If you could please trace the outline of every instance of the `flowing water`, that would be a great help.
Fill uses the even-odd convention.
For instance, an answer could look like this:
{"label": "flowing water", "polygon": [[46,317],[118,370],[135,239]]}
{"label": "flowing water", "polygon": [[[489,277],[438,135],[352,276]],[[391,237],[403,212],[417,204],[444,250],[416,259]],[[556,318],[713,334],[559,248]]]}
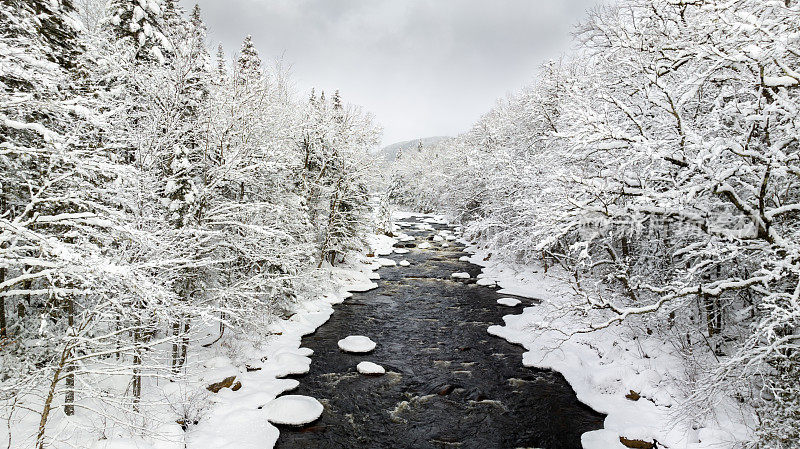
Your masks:
{"label": "flowing water", "polygon": [[[277,448],[529,448],[564,449],[580,448],[580,434],[602,427],[603,416],[578,401],[573,390],[560,374],[551,371],[526,368],[521,363],[523,348],[487,334],[487,326],[502,323],[502,315],[521,312],[523,307],[534,305],[536,300],[520,298],[524,303],[516,307],[499,306],[495,300],[504,296],[490,288],[474,285],[480,267],[461,261],[463,246],[451,242],[445,249],[438,241],[429,249],[410,248],[410,253],[387,256],[397,261],[409,260],[411,267],[385,267],[380,270],[379,288],[355,295],[339,305],[329,322],[303,340],[303,345],[314,350],[310,373],[298,377],[301,383],[296,393],[315,397],[325,405],[325,411],[319,420],[303,428],[282,428]],[[365,335],[377,342],[377,347],[371,354],[361,355],[342,353],[336,341],[349,335]],[[388,374],[376,377],[361,375],[356,370],[357,363],[364,360],[378,363],[386,368]],[[417,239],[409,244],[417,245],[432,238],[436,231],[411,228],[404,230]],[[469,272],[473,279],[466,281],[452,280],[450,275],[455,272]]]}

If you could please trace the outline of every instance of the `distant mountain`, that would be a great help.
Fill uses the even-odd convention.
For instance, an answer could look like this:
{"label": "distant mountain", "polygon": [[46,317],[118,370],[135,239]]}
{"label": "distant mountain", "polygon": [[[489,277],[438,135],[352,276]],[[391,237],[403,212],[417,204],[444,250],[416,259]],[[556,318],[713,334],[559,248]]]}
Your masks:
{"label": "distant mountain", "polygon": [[391,165],[395,160],[399,151],[416,148],[420,143],[424,146],[433,145],[441,141],[450,138],[447,136],[435,136],[429,137],[394,143],[385,147],[380,150],[380,154],[382,154],[384,159],[384,165]]}

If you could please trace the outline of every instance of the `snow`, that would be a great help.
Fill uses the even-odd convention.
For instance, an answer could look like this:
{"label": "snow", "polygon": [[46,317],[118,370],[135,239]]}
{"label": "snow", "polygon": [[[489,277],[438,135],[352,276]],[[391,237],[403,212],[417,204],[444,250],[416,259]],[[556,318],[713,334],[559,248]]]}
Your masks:
{"label": "snow", "polygon": [[386,373],[385,369],[381,366],[375,363],[367,361],[363,361],[357,364],[357,369],[359,373],[367,375],[381,375]]}
{"label": "snow", "polygon": [[451,277],[455,279],[467,279],[471,278],[470,274],[466,272],[457,272],[451,274]]}
{"label": "snow", "polygon": [[380,258],[376,259],[377,264],[378,263],[382,266],[386,267],[387,266],[396,266],[396,261],[386,258]]}
{"label": "snow", "polygon": [[418,248],[423,249],[427,249],[432,247],[432,244],[428,242],[424,242],[420,244],[419,243]]}
{"label": "snow", "polygon": [[409,253],[409,250],[405,248],[396,248],[395,250],[394,248],[394,253],[399,254],[405,254]]}
{"label": "snow", "polygon": [[519,305],[521,302],[519,299],[507,297],[497,299],[497,303],[501,305],[509,306],[511,307]]}
{"label": "snow", "polygon": [[397,264],[404,267],[410,266],[412,264],[409,261],[404,259]]}
{"label": "snow", "polygon": [[[202,385],[217,381],[230,375],[236,375],[242,386],[240,390],[224,389],[214,396],[211,408],[187,436],[187,449],[260,449],[273,447],[279,436],[279,430],[273,424],[301,425],[318,419],[324,409],[316,399],[304,396],[280,395],[299,386],[298,380],[283,378],[289,375],[308,373],[313,350],[300,347],[302,337],[311,333],[327,321],[334,311],[333,305],[341,303],[355,291],[362,291],[377,287],[368,277],[383,265],[366,258],[362,263],[357,260],[348,266],[328,267],[332,288],[315,300],[298,303],[296,311],[289,319],[274,322],[270,327],[272,338],[253,353],[253,358],[247,365],[258,370],[251,371],[235,366],[227,357],[214,357],[206,361],[201,375]],[[396,240],[373,235],[373,250],[377,253],[376,247],[389,253]]]}
{"label": "snow", "polygon": [[[555,370],[562,374],[575,391],[579,400],[600,412],[607,414],[603,429],[582,434],[583,449],[624,449],[619,437],[649,441],[657,440],[660,447],[695,449],[730,448],[752,437],[742,420],[743,413],[731,399],[719,398],[715,416],[697,429],[684,422],[674,424],[674,410],[684,397],[681,386],[688,382],[688,374],[674,345],[649,336],[633,338],[629,329],[620,326],[607,328],[588,334],[567,335],[570,331],[583,327],[577,312],[568,314],[566,310],[584,310],[575,308],[575,294],[569,281],[570,275],[552,267],[546,274],[540,267],[514,265],[483,260],[488,253],[475,247],[468,247],[467,251],[473,253],[469,262],[483,266],[481,279],[492,279],[502,288],[498,292],[541,300],[540,304],[524,308],[521,314],[503,316],[504,325],[489,326],[488,333],[525,347],[522,364],[529,367]],[[632,389],[640,394],[642,398],[634,402],[625,397]],[[514,298],[499,298],[498,303],[508,305],[519,301]]]}
{"label": "snow", "polygon": [[368,353],[375,349],[376,343],[366,336],[358,336],[352,335],[338,341],[338,346],[342,351],[352,353]]}
{"label": "snow", "polygon": [[390,255],[393,250],[393,245],[398,241],[394,238],[383,235],[372,235],[368,237],[368,243],[374,253],[379,256],[383,256]]}
{"label": "snow", "polygon": [[263,411],[266,418],[270,423],[277,424],[299,426],[315,421],[320,417],[324,409],[323,405],[317,400],[311,397],[299,395],[286,395],[277,398],[271,401],[263,407]]}

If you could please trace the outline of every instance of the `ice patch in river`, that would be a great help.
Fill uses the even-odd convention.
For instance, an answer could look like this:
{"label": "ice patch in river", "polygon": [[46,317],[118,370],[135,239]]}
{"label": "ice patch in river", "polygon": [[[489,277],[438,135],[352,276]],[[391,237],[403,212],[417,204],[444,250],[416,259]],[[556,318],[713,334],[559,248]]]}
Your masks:
{"label": "ice patch in river", "polygon": [[513,307],[518,305],[522,302],[521,301],[515,298],[505,297],[497,300],[497,303],[501,305],[509,306]]}
{"label": "ice patch in river", "polygon": [[462,272],[451,273],[451,277],[455,279],[468,279],[472,277],[468,274],[470,273]]}
{"label": "ice patch in river", "polygon": [[411,265],[409,261],[407,260],[403,260],[399,262],[398,265],[405,267],[409,266]]}
{"label": "ice patch in river", "polygon": [[375,349],[376,343],[366,336],[349,336],[338,341],[338,346],[342,351],[352,353],[366,353]]}
{"label": "ice patch in river", "polygon": [[295,395],[285,395],[277,398],[271,401],[263,407],[267,420],[274,424],[300,426],[314,421],[320,417],[324,409],[322,404],[317,400],[309,396]]}
{"label": "ice patch in river", "polygon": [[362,374],[369,375],[381,375],[386,373],[385,368],[375,363],[367,361],[363,361],[357,364],[357,368],[358,372]]}

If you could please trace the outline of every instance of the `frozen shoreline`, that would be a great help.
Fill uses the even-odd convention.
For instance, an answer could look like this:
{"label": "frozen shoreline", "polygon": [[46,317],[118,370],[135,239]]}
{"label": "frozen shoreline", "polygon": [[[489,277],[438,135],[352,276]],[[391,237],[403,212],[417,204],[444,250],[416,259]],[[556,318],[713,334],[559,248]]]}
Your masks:
{"label": "frozen shoreline", "polygon": [[687,381],[684,362],[672,346],[654,336],[634,335],[631,329],[619,325],[587,334],[568,335],[584,325],[573,307],[575,294],[566,274],[552,267],[546,275],[542,267],[512,265],[495,261],[487,251],[472,245],[466,248],[469,262],[484,267],[479,278],[498,285],[499,293],[538,299],[541,303],[524,309],[522,314],[504,316],[504,325],[489,326],[488,333],[521,345],[526,349],[522,362],[525,366],[555,370],[563,375],[576,392],[579,400],[600,412],[607,414],[603,429],[585,433],[582,438],[583,449],[626,449],[619,438],[658,443],[658,448],[715,449],[739,447],[753,437],[742,412],[731,398],[720,398],[716,416],[693,429],[685,422],[675,423],[672,412],[686,397],[680,386]]}

